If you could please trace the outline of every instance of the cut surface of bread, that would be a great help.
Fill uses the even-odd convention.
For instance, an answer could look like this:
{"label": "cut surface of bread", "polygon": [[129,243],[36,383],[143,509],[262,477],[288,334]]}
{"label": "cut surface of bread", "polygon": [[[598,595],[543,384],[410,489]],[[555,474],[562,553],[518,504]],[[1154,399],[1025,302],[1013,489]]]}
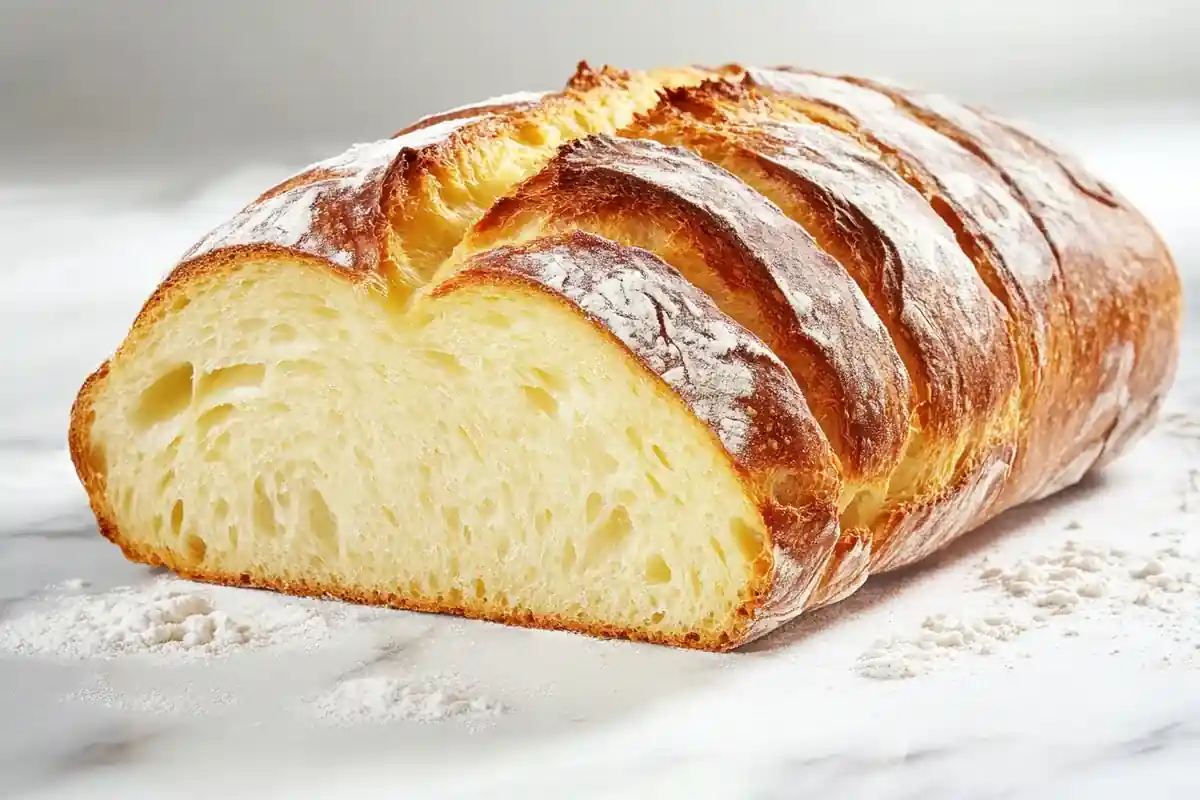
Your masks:
{"label": "cut surface of bread", "polygon": [[[788,560],[818,570],[837,536],[831,511],[837,483],[825,445],[787,371],[753,337],[736,327],[653,256],[577,237],[566,248],[544,239],[535,251],[489,253],[400,318],[381,293],[312,265],[262,256],[193,278],[185,298],[163,293],[147,314],[171,311],[172,326],[154,326],[131,339],[97,395],[86,395],[90,466],[121,529],[140,534],[114,537],[132,556],[210,579],[520,621],[717,648],[743,638],[751,625],[796,614],[808,590],[780,601],[769,598],[772,574]],[[674,326],[673,353],[658,365],[675,391],[629,350],[660,327],[656,311]],[[615,281],[649,308],[600,307],[605,281]],[[590,320],[589,311],[600,319],[621,318],[626,326],[617,336]],[[795,472],[790,489],[777,507],[776,485]],[[756,428],[750,414],[776,421],[769,433]],[[797,541],[791,512],[807,521]]]}
{"label": "cut surface of bread", "polygon": [[640,72],[580,66],[563,90],[502,96],[422,118],[388,139],[354,146],[270,189],[195,245],[147,302],[115,355],[84,383],[71,414],[70,450],[102,532],[130,558],[200,580],[714,650],[735,648],[805,611],[849,596],[873,573],[916,561],[1010,505],[1065,487],[1136,440],[1153,417],[1178,360],[1180,285],[1167,250],[1138,213],[1076,163],[1008,122],[892,85],[784,70],[682,68]]}

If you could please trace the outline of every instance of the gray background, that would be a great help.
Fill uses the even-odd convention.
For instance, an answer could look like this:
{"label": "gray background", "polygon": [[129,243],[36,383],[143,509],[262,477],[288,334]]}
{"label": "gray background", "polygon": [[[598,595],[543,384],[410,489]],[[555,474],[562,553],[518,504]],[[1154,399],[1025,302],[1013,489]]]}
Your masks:
{"label": "gray background", "polygon": [[347,142],[385,135],[420,114],[511,90],[559,87],[580,58],[626,66],[734,61],[793,64],[898,78],[1016,113],[1035,114],[1045,108],[1125,115],[1151,105],[1157,114],[1196,116],[1200,66],[1200,3],[1195,0],[811,0],[760,3],[609,0],[602,2],[410,2],[402,0],[195,0],[0,0],[0,168],[10,173],[63,165],[98,168],[163,162],[218,165],[265,157],[289,161],[320,155]]}

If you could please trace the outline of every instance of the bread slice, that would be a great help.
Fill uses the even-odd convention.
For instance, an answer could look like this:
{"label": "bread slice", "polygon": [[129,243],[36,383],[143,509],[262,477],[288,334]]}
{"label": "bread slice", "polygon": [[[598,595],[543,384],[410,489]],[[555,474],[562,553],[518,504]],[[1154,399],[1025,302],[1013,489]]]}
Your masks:
{"label": "bread slice", "polygon": [[839,263],[823,252],[806,232],[760,194],[729,173],[687,151],[645,140],[596,136],[564,146],[542,171],[497,203],[470,232],[439,275],[449,275],[463,257],[506,243],[527,241],[551,233],[582,230],[653,251],[711,297],[728,314],[765,341],[794,373],[837,455],[843,481],[842,510],[862,495],[883,492],[902,455],[908,440],[913,389],[892,339],[866,297]]}
{"label": "bread slice", "polygon": [[823,592],[817,602],[829,602],[856,588],[866,579],[871,547],[888,491],[910,445],[915,397],[905,366],[886,327],[853,279],[840,264],[820,249],[808,233],[759,193],[733,175],[687,151],[646,140],[597,136],[565,146],[540,173],[498,202],[468,235],[438,276],[450,275],[468,255],[505,243],[527,241],[549,233],[582,229],[656,253],[709,295],[728,314],[764,340],[778,354],[797,379],[835,453],[843,484],[838,506],[843,535],[860,546],[843,549],[854,565],[840,558],[828,568],[841,573],[836,596]]}

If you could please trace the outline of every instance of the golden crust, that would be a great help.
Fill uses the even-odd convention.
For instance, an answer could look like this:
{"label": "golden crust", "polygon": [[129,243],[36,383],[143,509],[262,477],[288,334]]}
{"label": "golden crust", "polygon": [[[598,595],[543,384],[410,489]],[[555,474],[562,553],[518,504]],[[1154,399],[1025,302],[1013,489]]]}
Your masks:
{"label": "golden crust", "polygon": [[1042,479],[1048,456],[1064,428],[1057,398],[1065,394],[1072,370],[1069,343],[1073,337],[1072,321],[1052,252],[1034,222],[1000,176],[967,149],[904,113],[890,98],[862,83],[800,70],[748,70],[747,77],[754,84],[798,103],[815,119],[852,134],[885,157],[908,183],[920,192],[955,231],[960,244],[991,291],[1003,303],[1021,369],[1022,434],[1018,459],[1005,494],[986,514],[991,516]]}
{"label": "golden crust", "polygon": [[[1048,469],[1031,470],[1010,495],[1012,503],[1049,493],[1076,482],[1087,469],[1114,456],[1146,430],[1174,375],[1180,318],[1178,277],[1169,253],[1147,221],[1118,194],[1086,172],[1081,165],[1000,117],[967,107],[942,96],[878,82],[860,81],[891,97],[905,111],[975,154],[1000,174],[1037,224],[1054,256],[1057,280],[1053,288],[1060,299],[1043,296],[1051,366],[1057,366],[1056,384],[1043,392],[1030,427],[1030,460],[1042,460]],[[1104,407],[1077,401],[1082,397],[1108,402]],[[1132,344],[1131,362],[1121,348]],[[1056,300],[1063,310],[1050,306]]]}
{"label": "golden crust", "polygon": [[[1179,357],[1178,345],[1182,315],[1180,278],[1168,249],[1148,221],[1118,193],[1093,177],[1075,160],[1008,122],[991,116],[989,120],[1007,129],[1030,163],[1056,163],[1074,191],[1066,210],[1061,204],[1066,193],[1055,188],[1053,196],[1036,194],[1036,185],[1028,187],[1028,196],[1036,198],[1033,210],[1057,254],[1071,302],[1078,347],[1075,363],[1102,364],[1099,380],[1077,389],[1077,394],[1109,400],[1103,411],[1094,404],[1087,411],[1082,437],[1086,440],[1091,432],[1103,430],[1104,447],[1100,457],[1083,469],[1109,461],[1146,431],[1173,380]],[[1041,492],[1054,492],[1083,476],[1068,469]],[[1122,354],[1132,347],[1131,365]],[[1077,471],[1082,465],[1078,456],[1071,459]],[[1111,425],[1098,420],[1101,416],[1112,416]]]}
{"label": "golden crust", "polygon": [[[962,427],[968,408],[985,415],[1004,405],[1013,389],[1014,361],[1003,327],[1004,315],[955,244],[954,233],[941,222],[922,198],[898,180],[886,165],[846,136],[818,125],[770,120],[779,108],[746,92],[747,104],[766,116],[751,123],[717,119],[722,104],[713,101],[705,121],[668,115],[663,107],[635,131],[734,150],[765,172],[764,178],[800,196],[821,243],[859,283],[903,352],[910,352],[910,374],[918,386],[927,427],[953,433]],[[691,110],[716,97],[740,103],[728,88],[705,84],[668,93],[667,103]],[[923,322],[935,317],[936,329]]]}

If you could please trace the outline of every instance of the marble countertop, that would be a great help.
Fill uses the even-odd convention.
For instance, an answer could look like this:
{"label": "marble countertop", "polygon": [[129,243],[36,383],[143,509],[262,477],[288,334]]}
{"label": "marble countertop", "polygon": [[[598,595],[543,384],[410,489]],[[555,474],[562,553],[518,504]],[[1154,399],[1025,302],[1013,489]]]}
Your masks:
{"label": "marble countertop", "polygon": [[[471,796],[956,798],[1200,797],[1200,591],[1190,589],[1169,626],[1152,608],[1054,618],[985,656],[964,654],[907,680],[867,680],[854,665],[877,638],[912,636],[931,613],[980,614],[994,599],[978,582],[980,562],[1009,563],[1072,539],[1152,552],[1164,531],[1176,531],[1182,549],[1200,558],[1200,510],[1181,506],[1190,470],[1200,467],[1200,324],[1187,321],[1181,369],[1161,426],[1133,452],[1102,474],[1040,504],[1011,512],[913,569],[875,579],[848,601],[810,616],[735,654],[703,654],[400,612],[384,612],[368,626],[345,624],[318,650],[236,654],[220,660],[164,665],[129,659],[64,663],[0,654],[0,797],[447,797]],[[0,326],[0,617],[16,614],[49,586],[81,578],[91,591],[151,581],[153,571],[128,563],[98,536],[64,449],[65,414],[81,380],[118,342],[133,314],[174,257],[239,203],[288,170],[283,166],[250,168],[217,181],[196,182],[162,175],[0,185]],[[1060,135],[1147,211],[1170,241],[1184,275],[1189,307],[1200,301],[1199,167],[1192,150],[1200,125],[1172,123],[1168,130],[1064,125]],[[483,724],[399,722],[341,728],[297,716],[294,702],[364,664],[383,660],[417,673],[454,672],[502,702],[508,711]],[[100,683],[127,697],[173,697],[170,714],[136,702],[115,705],[80,700],[79,691]]]}

